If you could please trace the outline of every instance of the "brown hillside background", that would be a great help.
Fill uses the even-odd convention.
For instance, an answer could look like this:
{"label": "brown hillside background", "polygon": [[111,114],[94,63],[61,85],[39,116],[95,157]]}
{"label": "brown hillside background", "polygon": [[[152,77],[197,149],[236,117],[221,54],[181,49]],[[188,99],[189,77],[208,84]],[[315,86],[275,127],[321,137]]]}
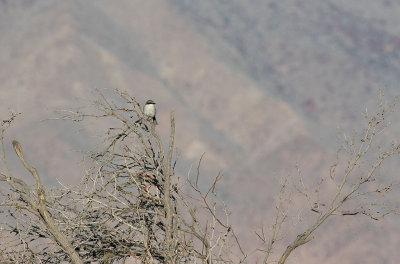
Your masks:
{"label": "brown hillside background", "polygon": [[[305,177],[311,182],[328,173],[343,133],[361,129],[364,121],[361,112],[368,108],[372,113],[378,101],[378,90],[384,87],[387,99],[400,94],[400,2],[388,0],[338,1],[302,0],[200,1],[178,0],[120,0],[112,1],[0,0],[0,114],[4,120],[11,109],[22,113],[9,132],[8,144],[9,156],[16,172],[23,173],[11,150],[11,138],[18,139],[24,147],[27,158],[38,168],[46,183],[56,185],[58,180],[65,184],[77,184],[83,172],[81,164],[83,152],[97,144],[101,125],[95,123],[78,126],[74,123],[41,120],[57,116],[56,110],[85,106],[83,99],[95,97],[95,89],[106,92],[114,88],[126,90],[143,103],[150,98],[157,102],[160,133],[167,138],[169,130],[169,110],[175,110],[179,171],[183,177],[194,170],[202,153],[206,152],[201,170],[203,180],[214,176],[221,170],[224,176],[217,190],[231,209],[233,222],[238,229],[245,248],[249,249],[256,245],[255,229],[271,224],[271,215],[280,177],[295,173],[295,163],[299,164]],[[389,217],[380,223],[357,216],[353,220],[340,218],[328,221],[312,242],[296,250],[288,263],[400,263],[400,217]],[[390,161],[378,172],[388,178],[399,178],[399,159]],[[386,142],[400,137],[399,109],[386,133]]]}

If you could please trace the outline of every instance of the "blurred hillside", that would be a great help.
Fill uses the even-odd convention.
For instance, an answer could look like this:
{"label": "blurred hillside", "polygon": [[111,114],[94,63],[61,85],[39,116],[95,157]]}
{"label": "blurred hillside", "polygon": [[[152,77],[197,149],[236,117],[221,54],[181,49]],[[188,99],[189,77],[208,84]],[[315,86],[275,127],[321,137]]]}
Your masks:
{"label": "blurred hillside", "polygon": [[[84,151],[96,143],[96,135],[101,134],[96,125],[80,127],[57,121],[39,121],[56,115],[54,110],[86,105],[83,98],[92,98],[96,88],[100,90],[118,88],[129,92],[143,103],[148,97],[157,102],[159,129],[162,135],[168,136],[169,109],[173,109],[176,115],[180,173],[186,175],[192,165],[196,165],[202,153],[206,153],[202,169],[204,178],[215,176],[221,169],[224,175],[219,191],[232,210],[232,218],[239,227],[241,236],[250,246],[255,237],[253,229],[268,224],[279,177],[293,172],[295,163],[299,163],[305,176],[311,181],[328,172],[339,146],[338,131],[361,130],[363,122],[361,111],[376,107],[379,88],[384,88],[387,98],[400,94],[400,2],[387,0],[341,1],[296,0],[282,1],[243,1],[133,0],[105,1],[1,0],[0,6],[0,112],[3,119],[10,108],[23,113],[12,128],[10,137],[20,140],[31,163],[36,164],[48,183],[56,184],[56,178],[67,184],[77,183],[83,172],[78,165]],[[384,228],[361,218],[341,226],[337,220],[318,241],[299,249],[288,263],[397,263],[400,256],[396,246],[400,243],[400,225],[392,219],[385,221]],[[400,124],[393,122],[386,140],[400,137]],[[384,173],[398,172],[400,166],[394,160]]]}

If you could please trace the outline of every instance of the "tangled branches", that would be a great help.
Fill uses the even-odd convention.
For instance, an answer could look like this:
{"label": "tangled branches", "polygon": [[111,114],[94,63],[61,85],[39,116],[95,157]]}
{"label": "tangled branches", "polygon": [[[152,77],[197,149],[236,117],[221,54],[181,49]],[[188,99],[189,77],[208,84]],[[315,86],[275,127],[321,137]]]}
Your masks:
{"label": "tangled branches", "polygon": [[[90,152],[88,159],[90,163],[81,183],[76,186],[47,189],[42,185],[39,174],[24,158],[21,145],[16,141],[12,142],[20,160],[35,180],[35,186],[30,186],[18,177],[14,177],[10,170],[0,175],[0,180],[8,184],[8,189],[2,193],[1,207],[5,208],[0,232],[7,244],[0,243],[0,260],[12,263],[36,262],[59,263],[64,261],[76,263],[115,263],[128,260],[134,263],[225,263],[230,262],[231,241],[237,241],[228,220],[228,212],[223,213],[227,219],[220,219],[218,204],[202,192],[196,181],[190,185],[195,190],[193,195],[186,194],[184,183],[178,181],[175,175],[174,146],[175,125],[173,111],[170,116],[171,130],[168,147],[165,151],[163,141],[157,133],[154,122],[145,118],[139,103],[126,93],[116,90],[119,98],[123,100],[124,107],[117,106],[100,93],[100,100],[90,101],[96,110],[91,114],[78,111],[70,111],[60,119],[80,122],[89,118],[114,120],[116,124],[105,131],[104,147]],[[3,164],[7,164],[4,153]]]}

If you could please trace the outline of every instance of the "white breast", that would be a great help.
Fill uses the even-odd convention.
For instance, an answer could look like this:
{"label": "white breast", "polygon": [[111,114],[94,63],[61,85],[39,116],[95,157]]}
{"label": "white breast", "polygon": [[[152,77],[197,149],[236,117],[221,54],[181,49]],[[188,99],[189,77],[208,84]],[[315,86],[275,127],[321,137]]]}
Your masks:
{"label": "white breast", "polygon": [[144,106],[144,113],[145,115],[150,117],[154,117],[156,113],[156,109],[154,104],[148,104]]}

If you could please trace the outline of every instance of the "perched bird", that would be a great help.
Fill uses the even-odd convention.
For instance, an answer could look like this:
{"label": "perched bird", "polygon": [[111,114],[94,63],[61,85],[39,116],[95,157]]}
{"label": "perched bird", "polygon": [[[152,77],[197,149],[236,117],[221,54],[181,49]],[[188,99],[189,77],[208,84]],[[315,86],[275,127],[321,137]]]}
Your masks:
{"label": "perched bird", "polygon": [[156,111],[155,102],[152,100],[147,100],[146,103],[143,108],[143,113],[150,119],[156,124],[157,124],[156,115]]}

